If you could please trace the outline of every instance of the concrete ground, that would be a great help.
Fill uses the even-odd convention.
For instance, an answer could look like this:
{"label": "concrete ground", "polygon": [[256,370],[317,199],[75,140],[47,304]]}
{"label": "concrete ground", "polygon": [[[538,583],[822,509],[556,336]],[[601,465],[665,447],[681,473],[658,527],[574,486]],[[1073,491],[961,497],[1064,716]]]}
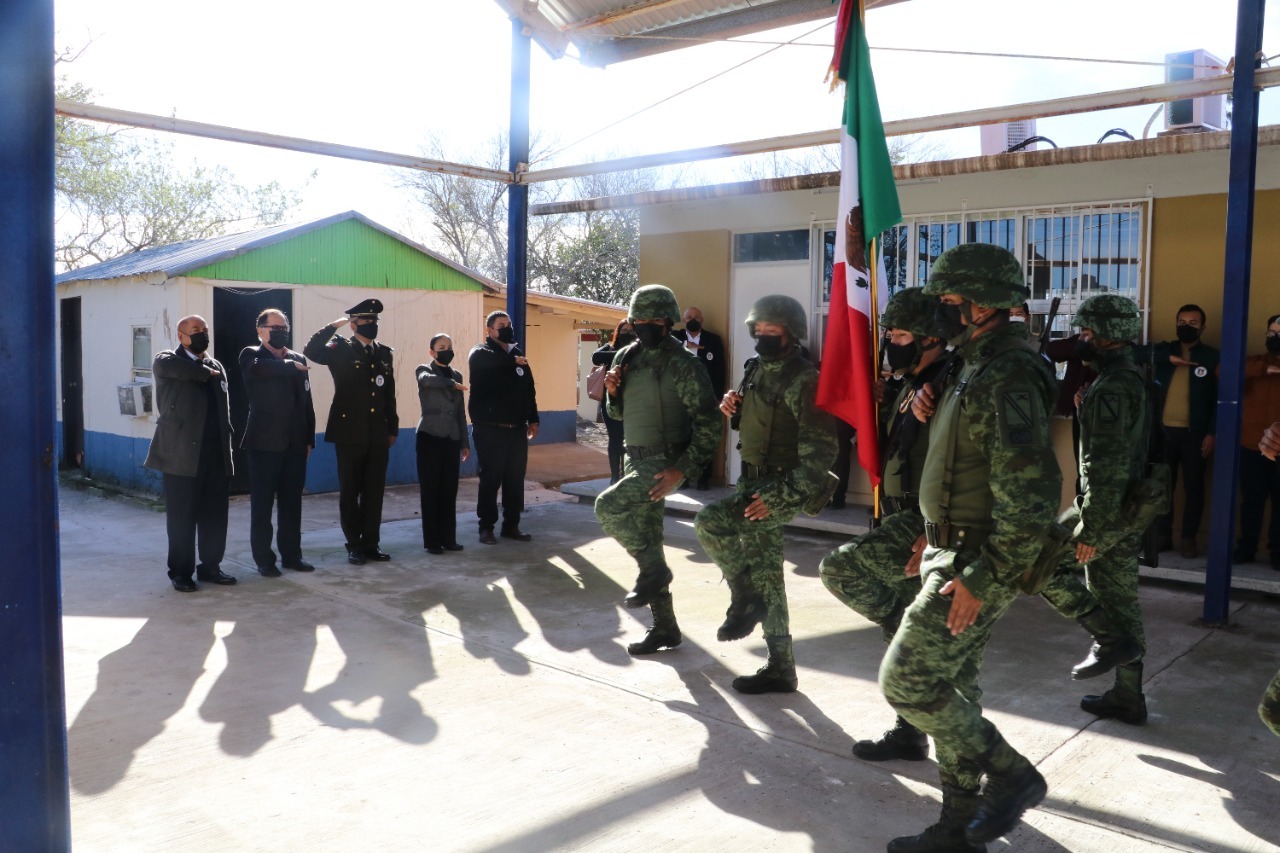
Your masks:
{"label": "concrete ground", "polygon": [[[668,513],[666,545],[685,643],[648,659],[630,659],[624,645],[642,635],[648,614],[620,607],[635,566],[617,544],[602,536],[588,503],[531,485],[524,528],[534,541],[478,545],[471,511],[460,513],[461,553],[430,556],[422,548],[416,487],[391,490],[381,543],[394,560],[355,568],[346,563],[333,494],[306,498],[304,549],[319,571],[267,580],[254,573],[247,543],[247,499],[234,499],[226,569],[241,583],[180,595],[165,580],[163,514],[91,492],[63,490],[61,511],[66,679],[74,843],[87,851],[418,850],[446,851],[655,850],[876,851],[895,836],[920,830],[937,816],[937,774],[932,762],[868,764],[849,756],[852,740],[876,735],[893,720],[874,683],[883,647],[879,630],[839,604],[817,580],[817,563],[857,521],[855,516],[819,519],[839,532],[796,528],[787,535],[787,575],[801,691],[792,695],[739,696],[728,686],[732,677],[760,667],[765,650],[759,636],[731,644],[713,639],[729,597],[716,570],[697,545],[688,514]],[[1280,742],[1260,724],[1253,708],[1280,661],[1280,598],[1237,591],[1228,629],[1197,625],[1202,595],[1197,587],[1151,579],[1141,587],[1150,650],[1146,674],[1151,721],[1142,729],[1094,719],[1077,708],[1080,694],[1106,688],[1109,678],[1073,684],[1067,673],[1087,648],[1086,635],[1035,599],[1022,597],[997,629],[982,673],[987,714],[1049,779],[1049,798],[992,851],[1280,851]],[[599,475],[600,453],[536,449],[529,476],[542,483]],[[714,493],[683,492],[670,502],[690,508]],[[460,510],[475,500],[473,481],[461,489]]]}

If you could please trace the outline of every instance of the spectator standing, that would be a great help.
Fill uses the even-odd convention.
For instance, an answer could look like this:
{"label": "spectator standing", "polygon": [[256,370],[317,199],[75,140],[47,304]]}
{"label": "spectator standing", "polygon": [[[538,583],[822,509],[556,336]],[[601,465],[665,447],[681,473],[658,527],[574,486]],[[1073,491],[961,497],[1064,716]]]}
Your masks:
{"label": "spectator standing", "polygon": [[468,389],[461,374],[450,366],[455,354],[452,339],[441,332],[432,337],[429,345],[433,361],[417,366],[416,373],[421,414],[416,435],[416,457],[424,547],[431,554],[463,550],[456,537],[456,504],[460,467],[470,456],[463,395]]}
{"label": "spectator standing", "polygon": [[314,446],[316,422],[309,380],[309,366],[304,356],[289,349],[290,323],[280,309],[268,308],[257,317],[256,328],[261,344],[243,348],[238,360],[249,403],[249,413],[241,446],[247,456],[250,484],[250,540],[253,557],[259,573],[268,578],[281,576],[271,544],[273,531],[271,517],[273,504],[277,513],[276,538],[282,567],[307,573],[315,567],[302,559],[301,540],[302,500],[308,457]]}
{"label": "spectator standing", "polygon": [[158,419],[144,467],[162,472],[168,542],[168,577],[177,592],[197,591],[195,579],[220,585],[234,585],[237,578],[224,573],[219,566],[225,553],[230,479],[233,470],[227,376],[221,363],[206,354],[210,341],[209,329],[203,317],[192,315],[182,318],[177,325],[178,348],[157,353],[152,370],[156,385]]}
{"label": "spectator standing", "polygon": [[520,529],[519,524],[524,507],[524,480],[527,467],[528,443],[536,437],[539,425],[534,379],[529,362],[515,341],[509,315],[502,311],[493,311],[486,317],[486,340],[472,349],[469,356],[470,391],[469,408],[480,472],[477,511],[479,523],[479,541],[484,544],[496,544],[494,529],[498,519],[497,491],[502,491],[502,516],[501,537],[527,542],[533,537]]}
{"label": "spectator standing", "polygon": [[[599,406],[599,417],[605,426],[608,439],[608,455],[611,475],[610,480],[611,485],[618,482],[622,475],[624,463],[624,437],[623,422],[609,415],[606,399],[601,399]],[[629,320],[625,318],[619,321],[609,341],[595,351],[592,356],[592,366],[610,366],[617,352],[635,340],[634,330]]]}
{"label": "spectator standing", "polygon": [[[1257,710],[1261,719],[1273,733],[1280,737],[1280,672],[1277,672],[1265,691]],[[1280,456],[1280,419],[1268,426],[1259,444],[1260,453],[1273,465],[1280,464],[1277,460]],[[1276,506],[1273,502],[1273,513]]]}
{"label": "spectator standing", "polygon": [[1240,517],[1240,536],[1233,560],[1238,563],[1251,562],[1254,558],[1260,537],[1265,505],[1270,499],[1271,511],[1267,545],[1272,569],[1280,570],[1280,466],[1263,458],[1262,453],[1252,438],[1261,434],[1268,425],[1280,420],[1280,315],[1274,315],[1267,319],[1266,338],[1266,353],[1249,357],[1246,362],[1244,392],[1242,402],[1242,444],[1239,468],[1241,496]]}
{"label": "spectator standing", "polygon": [[[689,306],[683,313],[684,329],[675,332],[675,337],[684,343],[685,347],[694,354],[706,370],[716,401],[721,400],[726,390],[727,365],[722,337],[704,328],[704,315],[698,307]],[[709,477],[712,466],[712,459],[708,459],[703,468],[686,481],[686,487],[691,483],[699,490],[706,491],[709,487]]]}

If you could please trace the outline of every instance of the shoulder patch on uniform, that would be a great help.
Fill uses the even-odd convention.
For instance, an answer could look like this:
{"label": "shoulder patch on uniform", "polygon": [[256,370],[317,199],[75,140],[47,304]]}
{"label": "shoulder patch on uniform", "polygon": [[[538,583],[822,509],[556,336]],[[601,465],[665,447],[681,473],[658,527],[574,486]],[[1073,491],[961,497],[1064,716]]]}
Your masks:
{"label": "shoulder patch on uniform", "polygon": [[335,337],[326,344],[326,348],[331,349],[336,349],[338,341]]}
{"label": "shoulder patch on uniform", "polygon": [[1094,425],[1096,432],[1108,434],[1121,432],[1124,425],[1124,399],[1121,395],[1114,393],[1102,393],[1097,395],[1096,421]]}
{"label": "shoulder patch on uniform", "polygon": [[998,405],[1001,431],[1006,443],[1011,446],[1022,447],[1030,447],[1038,445],[1041,439],[1040,416],[1038,402],[1030,390],[1016,389],[1002,392]]}

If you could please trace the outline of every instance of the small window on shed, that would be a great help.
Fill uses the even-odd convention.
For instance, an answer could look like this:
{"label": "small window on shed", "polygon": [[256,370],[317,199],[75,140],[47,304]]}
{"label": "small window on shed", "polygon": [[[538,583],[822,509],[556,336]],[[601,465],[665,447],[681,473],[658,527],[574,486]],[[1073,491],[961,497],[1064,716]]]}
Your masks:
{"label": "small window on shed", "polygon": [[133,326],[132,331],[133,341],[132,352],[133,361],[132,365],[135,372],[142,372],[150,374],[153,359],[152,352],[151,326]]}
{"label": "small window on shed", "polygon": [[744,233],[734,234],[734,263],[808,260],[809,255],[809,229]]}

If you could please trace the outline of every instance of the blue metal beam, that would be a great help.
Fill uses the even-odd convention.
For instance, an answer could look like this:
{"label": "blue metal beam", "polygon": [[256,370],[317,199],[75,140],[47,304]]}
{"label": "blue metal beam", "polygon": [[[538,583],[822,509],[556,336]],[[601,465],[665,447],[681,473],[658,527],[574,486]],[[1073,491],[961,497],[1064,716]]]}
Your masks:
{"label": "blue metal beam", "polygon": [[[508,189],[507,307],[516,338],[527,355],[529,346],[525,335],[526,321],[528,215],[529,185],[515,182]],[[530,68],[531,38],[523,23],[513,17],[512,28],[510,118],[509,143],[509,169],[518,176],[527,165],[529,158],[530,120]]]}
{"label": "blue metal beam", "polygon": [[5,499],[0,502],[0,530],[4,531],[6,558],[0,569],[0,771],[0,800],[5,811],[0,823],[0,849],[54,851],[69,849],[70,830],[62,653],[55,447],[55,343],[53,266],[54,164],[54,0],[3,0],[0,4],[0,259],[0,299],[10,333],[0,337],[0,377],[4,375],[9,405],[0,406],[0,475]]}
{"label": "blue metal beam", "polygon": [[1214,457],[1213,496],[1203,617],[1205,623],[1222,624],[1228,621],[1238,473],[1241,421],[1240,407],[1247,343],[1257,150],[1259,93],[1254,88],[1255,70],[1260,67],[1265,0],[1238,0],[1237,26],[1226,231],[1222,321],[1222,343],[1216,423],[1217,440]]}

